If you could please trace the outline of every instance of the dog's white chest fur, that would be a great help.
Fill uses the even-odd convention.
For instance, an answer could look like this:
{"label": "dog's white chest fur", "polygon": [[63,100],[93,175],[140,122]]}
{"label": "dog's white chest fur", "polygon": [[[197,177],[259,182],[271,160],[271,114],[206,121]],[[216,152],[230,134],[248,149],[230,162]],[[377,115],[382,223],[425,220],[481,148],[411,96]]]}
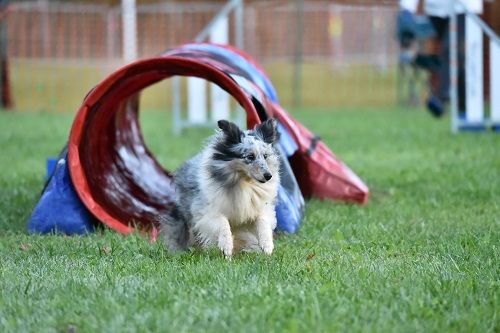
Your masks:
{"label": "dog's white chest fur", "polygon": [[217,210],[229,220],[230,225],[234,226],[247,223],[252,223],[260,216],[262,211],[266,205],[271,205],[276,193],[275,189],[276,185],[272,183],[260,184],[250,181],[242,181],[229,191],[225,189],[215,190],[212,194],[213,200],[209,204],[212,208]]}

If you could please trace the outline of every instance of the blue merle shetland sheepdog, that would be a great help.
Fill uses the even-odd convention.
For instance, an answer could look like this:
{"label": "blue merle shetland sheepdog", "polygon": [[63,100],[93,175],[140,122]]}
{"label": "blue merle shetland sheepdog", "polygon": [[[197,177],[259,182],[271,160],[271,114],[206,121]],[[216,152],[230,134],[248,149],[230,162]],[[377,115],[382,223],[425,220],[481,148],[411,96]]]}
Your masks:
{"label": "blue merle shetland sheepdog", "polygon": [[209,138],[206,146],[200,153],[183,164],[174,174],[174,182],[177,195],[176,201],[169,211],[160,216],[161,230],[167,249],[175,251],[185,249],[190,246],[218,247],[226,257],[230,257],[235,253],[241,251],[259,251],[270,255],[273,250],[273,230],[276,226],[275,204],[280,180],[279,170],[280,166],[278,154],[273,145],[278,136],[276,120],[269,119],[250,130],[243,131],[234,123],[224,120],[217,121],[219,129],[215,135]]}

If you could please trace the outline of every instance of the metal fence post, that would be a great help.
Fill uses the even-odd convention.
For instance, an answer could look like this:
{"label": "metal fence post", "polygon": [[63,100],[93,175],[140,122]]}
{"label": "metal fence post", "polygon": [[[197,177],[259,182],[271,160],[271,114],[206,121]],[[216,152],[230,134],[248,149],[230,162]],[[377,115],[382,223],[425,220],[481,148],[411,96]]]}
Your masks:
{"label": "metal fence post", "polygon": [[304,0],[296,0],[296,37],[295,41],[294,64],[293,84],[292,88],[293,104],[294,108],[300,108],[302,100],[301,95],[302,53],[303,24],[304,8]]}

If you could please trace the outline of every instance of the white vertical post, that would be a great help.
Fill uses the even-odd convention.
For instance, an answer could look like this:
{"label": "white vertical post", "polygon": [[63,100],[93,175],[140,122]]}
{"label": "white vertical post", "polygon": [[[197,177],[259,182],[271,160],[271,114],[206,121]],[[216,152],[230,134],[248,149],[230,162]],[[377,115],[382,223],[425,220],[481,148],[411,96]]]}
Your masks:
{"label": "white vertical post", "polygon": [[[215,121],[222,119],[229,119],[230,107],[230,102],[228,94],[221,88],[214,84],[210,84],[210,94],[211,102],[210,100],[211,116],[212,120]],[[228,32],[229,24],[228,16],[223,16],[215,23],[211,32],[210,33],[210,41],[214,43],[224,44],[228,44],[229,40]]]}
{"label": "white vertical post", "polygon": [[179,75],[172,78],[172,103],[173,125],[173,130],[174,134],[179,135],[182,129],[181,110],[180,84],[181,84]]}
{"label": "white vertical post", "polygon": [[214,122],[221,119],[229,119],[230,107],[230,102],[228,93],[215,84],[210,84],[210,93],[211,101],[210,105],[211,111],[211,117]]}
{"label": "white vertical post", "polygon": [[137,33],[136,10],[136,0],[122,0],[122,6],[123,46],[123,60],[128,63],[137,59]]}
{"label": "white vertical post", "polygon": [[495,126],[500,126],[500,45],[493,40],[490,40],[490,108],[491,120]]}
{"label": "white vertical post", "polygon": [[467,121],[475,123],[481,123],[484,121],[483,84],[483,40],[482,31],[479,25],[470,17],[466,14],[465,25],[465,46],[466,50],[465,61],[466,107],[466,117]]}
{"label": "white vertical post", "polygon": [[[213,43],[228,44],[229,38],[229,15],[234,9],[235,43],[241,47],[243,43],[243,0],[228,0],[222,8],[194,39],[194,42],[202,42],[208,39]],[[187,77],[187,121],[183,121],[180,116],[180,111],[179,100],[173,100],[174,120],[174,127],[179,133],[182,128],[192,124],[197,125],[206,125],[208,117],[207,114],[207,84],[204,80],[197,78]],[[230,99],[227,93],[215,85],[210,85],[210,96],[211,120],[228,119],[230,111]],[[178,96],[180,90],[178,82],[173,85],[173,94]]]}
{"label": "white vertical post", "polygon": [[207,118],[207,109],[206,104],[207,100],[206,91],[206,81],[202,79],[193,77],[188,77],[187,80],[188,88],[187,86],[188,96],[187,106],[188,110],[188,121],[194,124],[202,124],[206,122]]}
{"label": "white vertical post", "polygon": [[235,35],[235,39],[234,43],[237,48],[242,49],[244,48],[244,38],[243,34],[244,20],[245,19],[244,12],[243,0],[239,0],[237,5],[234,11],[234,23]]}

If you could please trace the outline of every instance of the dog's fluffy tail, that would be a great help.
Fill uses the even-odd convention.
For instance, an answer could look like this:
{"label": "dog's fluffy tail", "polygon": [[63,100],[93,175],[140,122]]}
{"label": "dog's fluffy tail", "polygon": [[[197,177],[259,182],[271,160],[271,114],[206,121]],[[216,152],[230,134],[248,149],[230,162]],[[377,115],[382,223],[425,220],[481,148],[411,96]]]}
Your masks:
{"label": "dog's fluffy tail", "polygon": [[171,251],[182,251],[187,249],[189,240],[189,232],[187,223],[181,213],[178,205],[174,204],[168,211],[158,217],[158,221],[160,224],[160,234],[164,242],[167,249]]}

